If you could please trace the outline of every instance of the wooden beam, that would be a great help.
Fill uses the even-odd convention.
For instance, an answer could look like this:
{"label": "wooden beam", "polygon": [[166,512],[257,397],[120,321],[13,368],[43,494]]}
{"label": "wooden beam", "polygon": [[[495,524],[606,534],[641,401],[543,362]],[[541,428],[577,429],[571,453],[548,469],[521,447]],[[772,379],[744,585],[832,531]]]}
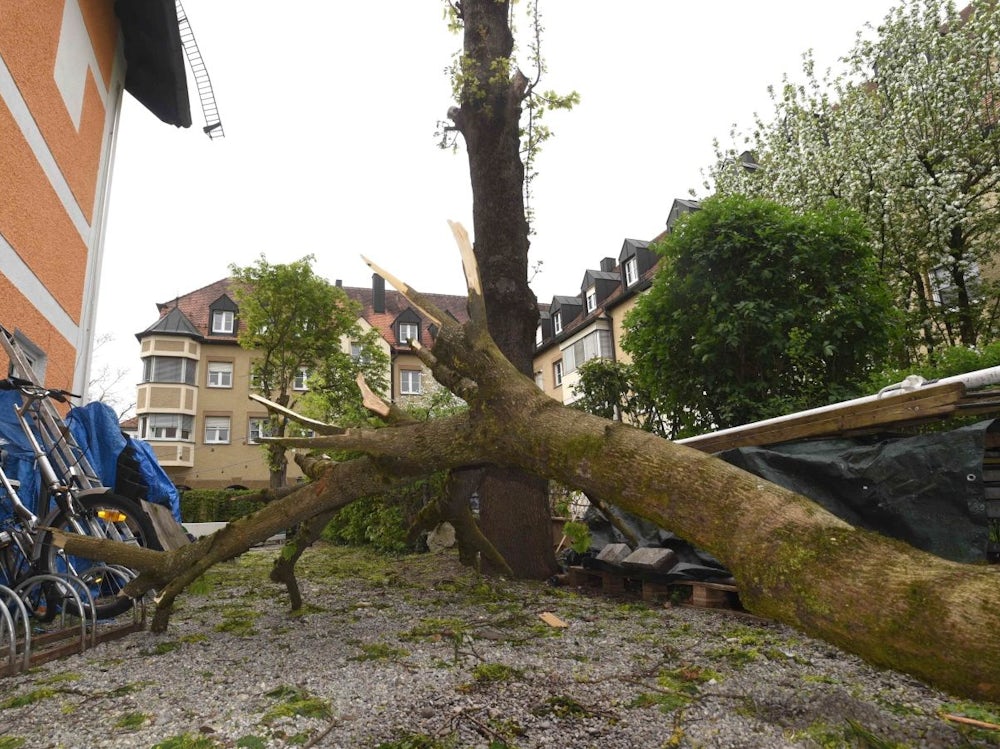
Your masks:
{"label": "wooden beam", "polygon": [[817,414],[791,415],[787,418],[728,429],[723,434],[711,433],[684,440],[684,445],[706,452],[716,452],[737,447],[768,445],[813,437],[830,436],[845,432],[878,427],[890,427],[901,423],[949,415],[955,412],[965,394],[965,385],[957,383],[927,386],[911,392],[888,395],[880,399],[846,405],[841,409],[830,409]]}

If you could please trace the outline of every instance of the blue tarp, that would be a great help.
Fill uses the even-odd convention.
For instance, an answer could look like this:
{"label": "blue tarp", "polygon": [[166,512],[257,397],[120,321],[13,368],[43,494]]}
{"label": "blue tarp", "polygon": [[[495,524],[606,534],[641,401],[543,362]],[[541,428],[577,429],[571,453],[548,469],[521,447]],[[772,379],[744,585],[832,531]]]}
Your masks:
{"label": "blue tarp", "polygon": [[[71,409],[65,420],[73,437],[80,446],[103,484],[113,489],[117,486],[119,461],[124,450],[137,462],[142,484],[141,498],[169,508],[175,519],[180,523],[180,504],[178,491],[158,463],[151,449],[147,443],[127,437],[122,433],[115,412],[105,404],[93,401],[85,406]],[[25,504],[39,515],[45,515],[34,506],[39,494],[40,482],[29,443],[23,433],[14,412],[14,405],[20,403],[20,394],[15,391],[0,391],[0,442],[4,455],[4,471],[21,482],[19,494]],[[0,507],[0,513],[4,513],[7,508]]]}

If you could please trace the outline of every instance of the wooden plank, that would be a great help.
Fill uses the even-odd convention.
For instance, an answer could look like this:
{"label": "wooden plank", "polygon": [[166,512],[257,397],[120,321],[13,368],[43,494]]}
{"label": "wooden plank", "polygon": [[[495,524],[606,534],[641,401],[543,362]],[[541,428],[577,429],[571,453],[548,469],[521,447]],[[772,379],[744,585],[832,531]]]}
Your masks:
{"label": "wooden plank", "polygon": [[722,433],[710,433],[681,441],[684,445],[706,452],[715,452],[736,447],[773,444],[811,437],[830,436],[847,431],[891,426],[910,421],[945,416],[955,412],[959,401],[965,394],[965,387],[961,382],[929,386],[911,392],[887,396],[883,398],[811,414],[807,412],[799,416],[792,415],[785,419],[727,429]]}

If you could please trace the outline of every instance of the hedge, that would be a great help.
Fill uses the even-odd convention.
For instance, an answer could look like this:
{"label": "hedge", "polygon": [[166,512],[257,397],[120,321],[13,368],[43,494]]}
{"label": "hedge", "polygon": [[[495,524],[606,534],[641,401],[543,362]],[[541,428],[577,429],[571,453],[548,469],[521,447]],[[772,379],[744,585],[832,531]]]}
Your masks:
{"label": "hedge", "polygon": [[211,489],[189,489],[181,493],[180,504],[182,523],[219,522],[228,522],[256,511],[264,506],[263,502],[245,498],[256,493],[251,490]]}

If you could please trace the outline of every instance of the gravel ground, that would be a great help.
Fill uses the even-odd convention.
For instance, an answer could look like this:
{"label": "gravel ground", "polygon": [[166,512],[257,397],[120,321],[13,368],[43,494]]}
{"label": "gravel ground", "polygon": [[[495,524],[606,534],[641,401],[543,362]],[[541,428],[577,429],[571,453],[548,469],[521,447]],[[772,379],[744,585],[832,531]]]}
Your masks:
{"label": "gravel ground", "polygon": [[[593,596],[540,584],[486,580],[460,567],[451,555],[423,555],[393,562],[364,551],[325,547],[309,551],[298,567],[307,604],[304,612],[289,613],[283,589],[266,582],[266,571],[276,550],[270,546],[220,566],[180,600],[167,634],[140,632],[0,681],[0,749],[47,747],[172,747],[388,747],[406,749],[533,747],[962,747],[1000,746],[1000,732],[974,729],[945,720],[941,714],[961,714],[997,722],[1000,707],[960,701],[898,673],[877,669],[840,650],[779,625],[742,614]],[[569,626],[550,627],[538,615],[549,611]]]}

